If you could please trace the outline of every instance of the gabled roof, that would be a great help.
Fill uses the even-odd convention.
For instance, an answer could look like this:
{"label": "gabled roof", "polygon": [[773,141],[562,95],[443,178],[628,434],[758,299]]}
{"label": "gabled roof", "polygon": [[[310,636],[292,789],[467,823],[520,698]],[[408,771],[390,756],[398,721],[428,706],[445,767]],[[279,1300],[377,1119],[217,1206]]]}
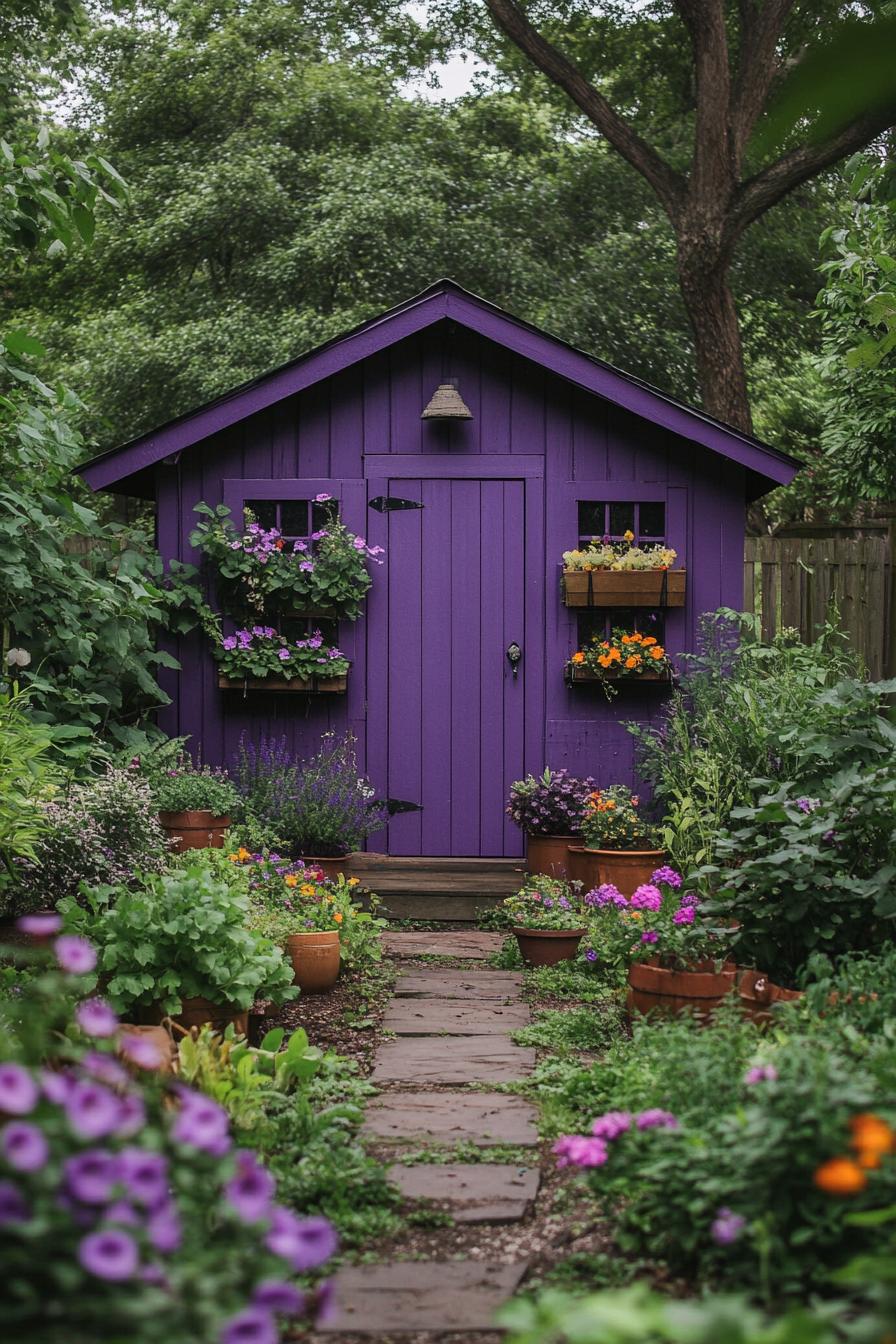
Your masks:
{"label": "gabled roof", "polygon": [[581,388],[740,464],[747,470],[751,497],[791,480],[801,466],[795,459],[565,342],[477,296],[444,278],[418,295],[350,331],[192,411],[82,464],[77,470],[92,489],[127,489],[126,479],[145,472],[162,460],[447,318],[532,361]]}

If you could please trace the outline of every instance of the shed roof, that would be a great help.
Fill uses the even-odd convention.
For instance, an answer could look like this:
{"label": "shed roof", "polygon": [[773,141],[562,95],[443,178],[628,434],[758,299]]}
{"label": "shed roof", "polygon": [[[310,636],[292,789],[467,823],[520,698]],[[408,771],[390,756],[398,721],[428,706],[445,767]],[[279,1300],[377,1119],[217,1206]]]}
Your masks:
{"label": "shed roof", "polygon": [[742,465],[747,471],[747,494],[753,499],[774,486],[790,482],[801,464],[786,454],[570,344],[466,290],[449,279],[442,279],[412,298],[278,368],[261,375],[206,404],[81,464],[76,470],[94,490],[115,489],[123,493],[143,493],[136,481],[158,462],[441,321],[449,319],[539,365],[579,387]]}

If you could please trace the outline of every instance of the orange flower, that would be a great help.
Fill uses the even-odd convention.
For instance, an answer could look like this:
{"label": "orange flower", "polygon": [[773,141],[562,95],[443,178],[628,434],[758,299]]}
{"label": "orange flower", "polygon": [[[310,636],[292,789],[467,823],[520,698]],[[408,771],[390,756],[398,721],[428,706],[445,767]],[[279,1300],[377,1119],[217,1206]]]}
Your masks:
{"label": "orange flower", "polygon": [[283,542],[282,538],[275,541],[275,548],[280,552],[283,548],[284,542]]}
{"label": "orange flower", "polygon": [[598,662],[600,666],[606,669],[611,665],[612,659],[607,655],[598,655]]}
{"label": "orange flower", "polygon": [[878,1168],[882,1156],[893,1151],[896,1144],[896,1136],[888,1124],[880,1117],[872,1113],[865,1113],[852,1117],[849,1123],[852,1135],[851,1146],[856,1152],[858,1165],[866,1169]]}
{"label": "orange flower", "polygon": [[816,1186],[827,1194],[850,1195],[863,1191],[867,1184],[867,1177],[857,1163],[850,1158],[841,1156],[829,1160],[816,1169],[813,1180]]}
{"label": "orange flower", "polygon": [[656,646],[651,648],[649,652],[650,657],[655,660],[661,660],[665,655],[665,651],[663,647],[657,644]]}
{"label": "orange flower", "polygon": [[609,653],[610,661],[621,661],[622,655],[618,648],[612,648]]}
{"label": "orange flower", "polygon": [[637,632],[633,632],[630,638],[630,642],[633,643],[639,644],[643,642],[643,636]]}
{"label": "orange flower", "polygon": [[584,652],[578,651],[572,655],[571,662],[578,665],[584,663],[585,659],[585,655]]}
{"label": "orange flower", "polygon": [[610,649],[609,641],[602,641],[599,646],[604,649]]}
{"label": "orange flower", "polygon": [[650,647],[657,644],[656,638],[652,636],[647,636],[642,639],[642,644],[646,647]]}
{"label": "orange flower", "polygon": [[315,895],[316,889],[314,885],[306,882],[301,885],[300,894],[307,897]]}
{"label": "orange flower", "polygon": [[237,856],[240,861],[244,861],[250,858],[250,853],[245,847],[240,847],[237,852]]}
{"label": "orange flower", "polygon": [[336,923],[340,923],[343,921],[343,917],[342,913],[336,912],[333,917]]}
{"label": "orange flower", "polygon": [[625,667],[628,669],[632,669],[640,666],[642,660],[640,656],[636,655],[630,655],[625,661]]}
{"label": "orange flower", "polygon": [[289,874],[284,877],[284,882],[288,887],[292,888],[298,885],[298,877],[293,874]]}

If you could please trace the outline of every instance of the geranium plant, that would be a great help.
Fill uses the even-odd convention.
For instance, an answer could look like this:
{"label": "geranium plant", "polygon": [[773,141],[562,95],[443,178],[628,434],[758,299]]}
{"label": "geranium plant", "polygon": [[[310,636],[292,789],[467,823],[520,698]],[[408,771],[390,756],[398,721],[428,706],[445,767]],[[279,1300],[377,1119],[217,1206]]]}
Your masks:
{"label": "geranium plant", "polygon": [[672,670],[672,663],[663,645],[652,635],[645,635],[640,632],[615,629],[610,637],[605,639],[596,634],[586,648],[578,650],[571,655],[568,665],[573,676],[578,670],[605,682],[623,679],[638,679],[647,674],[669,676]]}
{"label": "geranium plant", "polygon": [[23,1344],[116,1339],[135,1344],[233,1344],[279,1338],[278,1316],[314,1315],[322,1294],[296,1282],[296,1275],[320,1268],[337,1249],[336,1231],[324,1217],[302,1218],[276,1202],[276,1180],[251,1150],[234,1148],[227,1112],[215,1101],[161,1071],[157,1045],[121,1030],[112,1007],[94,996],[96,951],[86,939],[63,935],[54,942],[59,970],[46,969],[23,987],[24,1010],[4,1034],[4,1058],[0,1070],[0,1240],[5,1274],[4,1321],[11,1337]]}
{"label": "geranium plant", "polygon": [[149,779],[156,807],[161,811],[177,812],[199,810],[209,811],[216,817],[230,816],[239,807],[239,796],[226,771],[205,766],[197,767],[188,755],[183,754],[168,768]]}
{"label": "geranium plant", "polygon": [[[191,535],[191,544],[200,549],[215,568],[220,595],[226,607],[260,616],[273,607],[323,611],[355,620],[360,615],[364,597],[371,583],[367,562],[381,563],[382,547],[372,547],[335,519],[305,538],[288,541],[277,528],[263,529],[248,512],[244,531],[238,532],[225,505],[213,509],[201,502],[194,510],[204,517]],[[329,495],[319,500],[329,502]]]}
{"label": "geranium plant", "polygon": [[231,679],[274,679],[310,681],[314,677],[328,679],[343,677],[348,673],[350,662],[338,648],[326,645],[319,630],[315,630],[308,638],[290,642],[271,627],[256,626],[238,630],[233,634],[221,637],[213,651],[222,674]]}
{"label": "geranium plant", "polygon": [[582,835],[586,847],[591,849],[646,850],[656,848],[660,842],[660,829],[642,814],[640,797],[625,786],[618,785],[595,791],[590,795],[582,826]]}
{"label": "geranium plant", "polygon": [[693,892],[681,892],[682,876],[669,866],[663,866],[654,872],[649,882],[641,884],[628,899],[612,884],[606,883],[584,895],[584,904],[592,912],[594,924],[589,943],[600,959],[602,946],[606,943],[610,961],[621,950],[628,963],[653,959],[669,969],[685,969],[697,962],[723,959],[733,933],[701,914],[699,897]]}
{"label": "geranium plant", "polygon": [[85,894],[86,910],[71,900],[60,903],[69,930],[92,938],[98,945],[101,971],[108,979],[108,996],[118,1010],[155,1004],[166,1013],[180,1013],[183,997],[199,996],[245,1010],[259,997],[280,1003],[295,996],[291,970],[279,947],[246,927],[250,903],[241,884],[223,881],[221,864],[196,858],[180,869],[119,888],[101,888]]}
{"label": "geranium plant", "polygon": [[564,880],[535,874],[526,881],[520,891],[503,902],[503,907],[516,927],[537,931],[554,930],[579,930],[586,926],[587,920],[582,908],[582,904],[573,885]]}
{"label": "geranium plant", "polygon": [[530,775],[512,784],[507,813],[515,825],[530,835],[576,835],[580,832],[595,783],[592,778],[577,778],[564,769],[552,771],[547,767],[540,777]]}

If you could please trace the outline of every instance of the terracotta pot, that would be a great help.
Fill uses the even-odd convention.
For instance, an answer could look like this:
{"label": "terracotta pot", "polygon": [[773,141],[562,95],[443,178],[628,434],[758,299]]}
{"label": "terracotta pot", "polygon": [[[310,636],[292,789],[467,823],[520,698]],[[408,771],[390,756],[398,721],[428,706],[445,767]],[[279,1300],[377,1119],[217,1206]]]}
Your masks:
{"label": "terracotta pot", "polygon": [[766,973],[753,970],[741,970],[738,975],[737,989],[741,1008],[755,1022],[770,1022],[773,1017],[773,1008],[776,1003],[789,1002],[801,999],[803,995],[802,991],[789,990],[776,985],[771,981]]}
{"label": "terracotta pot", "polygon": [[168,1015],[155,1003],[139,1014],[144,1024],[159,1024],[168,1016],[186,1030],[209,1023],[216,1032],[222,1033],[232,1021],[238,1034],[247,1035],[248,1013],[231,1004],[216,1003],[202,996],[183,996],[181,1013]]}
{"label": "terracotta pot", "polygon": [[527,964],[534,967],[555,965],[562,961],[575,959],[579,944],[587,930],[583,928],[574,930],[536,930],[514,926],[513,931],[517,939],[521,955]]}
{"label": "terracotta pot", "polygon": [[653,961],[635,963],[630,967],[628,980],[629,986],[627,1002],[629,1013],[636,1012],[644,1014],[654,1011],[669,1014],[691,1009],[698,1017],[704,1018],[735,989],[736,966],[727,961],[718,972],[714,969],[716,964],[711,961],[695,962],[685,971],[665,969]]}
{"label": "terracotta pot", "polygon": [[581,889],[583,893],[591,890],[600,883],[598,864],[594,851],[589,851],[581,844],[568,846],[567,868],[570,881],[580,881],[582,885]]}
{"label": "terracotta pot", "polygon": [[567,878],[568,847],[576,842],[576,836],[552,836],[526,834],[526,871],[530,874],[537,874],[560,878]]}
{"label": "terracotta pot", "polygon": [[285,948],[294,968],[294,981],[304,993],[320,993],[330,991],[338,978],[340,966],[340,940],[338,931],[324,931],[293,934],[286,938]]}
{"label": "terracotta pot", "polygon": [[300,855],[302,862],[307,866],[315,866],[321,868],[326,878],[337,879],[340,873],[347,876],[350,874],[352,863],[355,857],[353,853],[338,857],[322,857],[310,855]]}
{"label": "terracotta pot", "polygon": [[[155,1067],[156,1072],[168,1074],[173,1072],[174,1048],[172,1038],[164,1027],[160,1026],[121,1023],[122,1036],[137,1036],[149,1041],[156,1050],[159,1061]],[[142,1071],[142,1065],[130,1064],[132,1072],[139,1077]],[[129,1057],[120,1047],[117,1055],[127,1062]]]}
{"label": "terracotta pot", "polygon": [[666,855],[664,850],[659,849],[643,850],[586,849],[586,854],[596,858],[598,873],[598,885],[609,883],[615,885],[624,896],[630,897],[637,887],[649,881],[654,871],[664,863]]}
{"label": "terracotta pot", "polygon": [[226,816],[216,816],[209,810],[194,810],[192,811],[160,811],[159,816],[160,823],[171,841],[174,852],[182,852],[193,849],[206,848],[222,848],[224,841],[224,834],[230,824],[230,818]]}

